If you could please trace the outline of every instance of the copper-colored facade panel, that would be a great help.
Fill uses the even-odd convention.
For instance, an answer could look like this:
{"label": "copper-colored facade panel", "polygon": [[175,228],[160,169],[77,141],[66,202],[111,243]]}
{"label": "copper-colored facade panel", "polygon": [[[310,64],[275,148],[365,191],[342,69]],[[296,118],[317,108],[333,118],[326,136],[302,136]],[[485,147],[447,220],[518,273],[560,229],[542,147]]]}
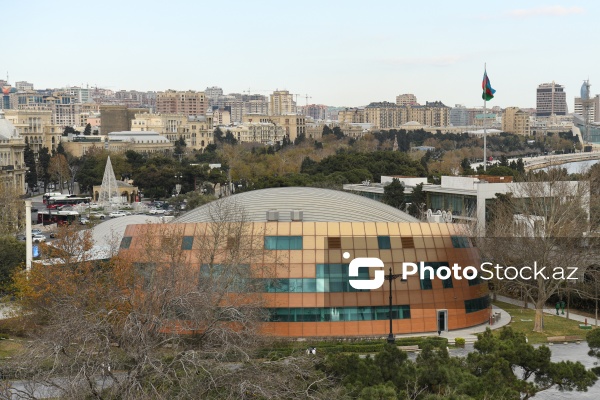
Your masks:
{"label": "copper-colored facade panel", "polygon": [[[252,236],[244,237],[244,243],[254,243],[253,250],[255,254],[249,260],[254,277],[258,279],[277,279],[281,281],[264,293],[257,293],[267,308],[280,310],[276,317],[280,322],[265,322],[263,331],[276,336],[304,337],[335,336],[386,336],[389,331],[388,309],[389,305],[389,281],[385,281],[382,287],[367,291],[356,291],[348,285],[348,265],[354,257],[377,257],[383,261],[385,274],[402,272],[402,262],[448,262],[450,266],[455,262],[462,266],[480,264],[476,248],[455,248],[449,235],[457,235],[463,231],[440,224],[364,222],[254,222],[251,227]],[[477,309],[467,301],[485,298],[488,294],[487,282],[469,287],[469,281],[451,278],[451,287],[436,278],[422,283],[418,276],[409,276],[406,283],[397,278],[392,283],[392,303],[394,310],[393,330],[395,334],[437,331],[437,310],[448,310],[448,329],[459,329],[487,322],[490,314],[490,308]],[[121,254],[142,257],[147,244],[148,232],[152,233],[149,244],[160,244],[160,235],[165,233],[156,227],[138,225],[126,228],[126,235],[131,235],[132,241],[128,249],[123,249]],[[197,270],[200,264],[201,240],[211,240],[199,234],[207,231],[205,223],[188,224],[173,229],[180,229],[183,236],[194,236],[193,249],[184,251],[181,255],[184,262]],[[282,237],[284,245],[276,250],[264,250],[266,236]],[[368,268],[369,279],[374,279],[376,268]],[[301,242],[291,237],[302,236]],[[342,257],[347,251],[349,258]]]}

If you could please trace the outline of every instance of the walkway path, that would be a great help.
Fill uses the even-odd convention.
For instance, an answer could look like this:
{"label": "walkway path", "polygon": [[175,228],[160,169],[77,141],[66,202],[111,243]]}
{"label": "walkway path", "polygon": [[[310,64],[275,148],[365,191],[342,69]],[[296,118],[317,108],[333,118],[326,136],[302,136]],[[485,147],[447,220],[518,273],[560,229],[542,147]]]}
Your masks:
{"label": "walkway path", "polygon": [[[511,319],[510,314],[499,307],[493,306],[493,313],[500,313],[500,320],[492,325],[486,323],[467,328],[443,332],[439,336],[449,339],[449,343],[453,344],[456,338],[464,338],[467,343],[474,343],[477,339],[477,334],[484,332],[487,328],[498,329],[510,323]],[[438,336],[437,332],[432,332],[428,333],[408,334],[401,334],[395,335],[396,338],[409,337]]]}
{"label": "walkway path", "polygon": [[[568,319],[584,323],[587,321],[588,324],[593,325],[595,322],[594,318],[575,313],[573,311],[569,311],[569,317]],[[497,300],[503,302],[515,305],[522,307],[525,304],[522,300],[510,298],[502,295],[497,295]],[[544,313],[550,314],[556,316],[556,308],[546,307],[544,309]],[[534,304],[527,302],[527,308],[534,309]],[[567,317],[566,310],[564,315],[560,314],[560,316]]]}

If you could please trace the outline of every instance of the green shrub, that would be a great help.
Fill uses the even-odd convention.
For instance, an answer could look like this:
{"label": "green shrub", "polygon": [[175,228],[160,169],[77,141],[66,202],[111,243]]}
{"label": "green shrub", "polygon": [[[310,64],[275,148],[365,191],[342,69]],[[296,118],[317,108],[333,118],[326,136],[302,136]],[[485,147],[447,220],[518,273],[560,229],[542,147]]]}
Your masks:
{"label": "green shrub", "polygon": [[459,337],[455,338],[455,345],[459,347],[464,347],[466,342],[464,338],[457,338]]}
{"label": "green shrub", "polygon": [[424,344],[428,344],[436,348],[442,348],[440,349],[447,348],[448,346],[448,339],[441,337],[427,337],[422,340],[419,344],[419,348],[422,349]]}

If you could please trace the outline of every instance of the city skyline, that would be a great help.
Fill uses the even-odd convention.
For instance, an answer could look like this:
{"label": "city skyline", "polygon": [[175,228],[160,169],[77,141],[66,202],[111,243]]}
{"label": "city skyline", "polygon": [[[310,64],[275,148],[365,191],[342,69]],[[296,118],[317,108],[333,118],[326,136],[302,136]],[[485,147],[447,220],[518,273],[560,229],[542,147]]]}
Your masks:
{"label": "city skyline", "polygon": [[534,108],[538,84],[554,82],[564,86],[570,113],[583,81],[590,78],[592,95],[600,93],[600,57],[587,49],[599,32],[593,23],[600,14],[598,5],[591,1],[569,2],[530,1],[525,5],[515,1],[486,5],[485,9],[475,2],[461,2],[459,6],[443,2],[410,5],[387,1],[370,4],[355,2],[305,3],[295,6],[268,1],[248,3],[233,1],[223,11],[206,2],[173,1],[168,7],[156,1],[119,3],[109,0],[84,12],[77,2],[62,2],[60,9],[54,3],[36,2],[5,4],[6,31],[20,33],[4,43],[5,68],[11,82],[26,81],[33,83],[36,89],[69,86],[96,86],[114,90],[163,91],[169,89],[203,91],[206,87],[219,86],[226,93],[249,91],[266,95],[277,89],[297,93],[298,105],[305,105],[305,95],[310,96],[309,103],[354,107],[380,101],[394,102],[397,94],[414,93],[420,103],[439,100],[448,106],[462,104],[468,107],[482,107],[481,84],[485,62],[490,80],[497,93],[488,106]]}

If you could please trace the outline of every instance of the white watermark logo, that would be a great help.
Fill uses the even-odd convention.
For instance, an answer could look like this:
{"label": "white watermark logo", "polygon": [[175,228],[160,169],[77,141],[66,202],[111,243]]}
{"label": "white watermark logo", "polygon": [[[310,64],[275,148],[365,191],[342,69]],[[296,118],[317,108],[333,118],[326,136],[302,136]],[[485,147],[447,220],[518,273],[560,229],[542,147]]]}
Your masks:
{"label": "white watermark logo", "polygon": [[[539,279],[572,280],[579,280],[576,276],[577,267],[547,269],[546,267],[539,267],[535,261],[532,266],[525,266],[519,267],[509,266],[505,267],[487,262],[482,263],[479,269],[473,266],[462,267],[455,262],[452,266],[442,265],[435,268],[429,266],[424,262],[415,263],[409,262],[403,262],[400,276],[402,280],[406,280],[409,276],[419,275],[421,280],[436,278],[442,280],[453,278],[457,280],[471,280],[479,278],[486,281],[491,279],[506,280],[535,280]],[[359,276],[359,268],[380,268],[374,271],[374,279],[350,279],[349,283],[353,288],[369,290],[381,288],[385,280],[384,264],[381,259],[373,257],[354,258],[349,265],[349,276],[355,278]],[[346,260],[351,256],[346,251],[343,256]]]}
{"label": "white watermark logo", "polygon": [[[362,267],[371,268],[383,268],[384,264],[382,260],[378,258],[366,257],[368,258],[356,258],[351,261],[349,265],[349,277],[359,277],[358,269]],[[385,280],[385,274],[383,269],[374,270],[375,275],[375,279],[371,280],[364,280],[360,279],[354,280],[348,280],[351,286],[356,289],[377,289],[383,285]]]}

